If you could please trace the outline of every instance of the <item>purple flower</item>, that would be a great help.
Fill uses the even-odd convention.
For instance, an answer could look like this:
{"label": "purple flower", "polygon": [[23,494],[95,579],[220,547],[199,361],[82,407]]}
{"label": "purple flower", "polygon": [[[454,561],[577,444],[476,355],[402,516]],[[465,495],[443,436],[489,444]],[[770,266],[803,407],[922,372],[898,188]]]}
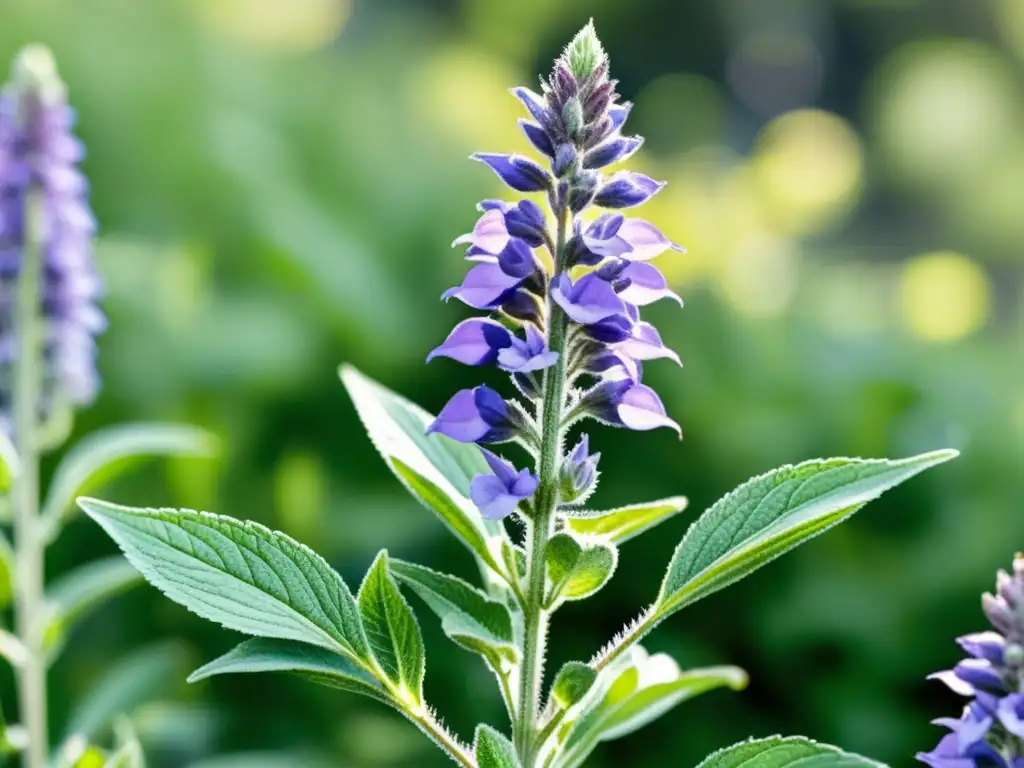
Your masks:
{"label": "purple flower", "polygon": [[577,262],[584,264],[595,264],[605,257],[619,257],[635,261],[646,261],[659,255],[669,248],[682,252],[686,250],[673,243],[651,224],[641,219],[627,218],[617,213],[604,213],[582,232],[580,250],[584,252]]}
{"label": "purple flower", "polygon": [[586,501],[596,488],[598,473],[597,467],[600,457],[600,453],[589,453],[589,435],[583,434],[577,444],[563,462],[560,469],[561,500],[565,503],[576,504],[581,504]]}
{"label": "purple flower", "polygon": [[529,159],[518,155],[513,155],[486,153],[477,153],[471,157],[486,164],[499,176],[506,185],[519,192],[533,192],[547,190],[551,185],[551,176],[542,167]]}
{"label": "purple flower", "polygon": [[497,360],[500,368],[513,373],[527,373],[545,369],[554,364],[558,358],[558,353],[547,350],[546,338],[531,324],[525,324],[525,342],[514,335],[510,335],[510,344],[497,353]]}
{"label": "purple flower", "polygon": [[533,146],[540,152],[550,158],[554,158],[555,153],[555,149],[548,134],[541,125],[521,118],[518,123],[522,131]]}
{"label": "purple flower", "polygon": [[[43,338],[42,360],[43,370],[40,392],[41,418],[48,419],[55,403],[83,405],[93,400],[100,384],[95,368],[94,335],[105,329],[106,320],[95,304],[102,293],[102,283],[92,263],[92,237],[97,226],[87,202],[88,184],[76,166],[85,153],[72,132],[75,118],[49,52],[42,47],[29,47],[18,56],[13,83],[0,94],[0,364],[5,382],[10,380],[9,368],[19,351],[12,333],[13,294],[23,265],[29,232],[26,216],[30,196],[35,195],[39,205],[41,241],[34,244],[41,257],[39,309]],[[0,400],[9,403],[9,395]]]}
{"label": "purple flower", "polygon": [[975,745],[966,750],[960,749],[957,735],[951,733],[944,737],[933,752],[926,753],[918,753],[916,757],[920,761],[925,763],[933,768],[982,768],[1010,768],[1009,764],[990,746],[982,742]]}
{"label": "purple flower", "polygon": [[633,360],[642,361],[657,359],[670,359],[681,365],[678,354],[664,345],[658,331],[652,324],[645,322],[640,322],[633,325],[630,338],[615,345],[616,351],[621,352]]}
{"label": "purple flower", "polygon": [[633,106],[632,103],[626,102],[622,104],[610,107],[608,111],[608,115],[611,120],[611,125],[613,129],[617,130],[624,124]]}
{"label": "purple flower", "polygon": [[447,290],[441,297],[446,300],[453,297],[459,299],[469,306],[479,309],[496,309],[509,297],[522,282],[522,278],[507,274],[496,261],[477,264],[471,268],[460,286]]}
{"label": "purple flower", "polygon": [[643,174],[629,171],[619,171],[610,178],[598,191],[594,199],[595,204],[603,207],[619,209],[633,207],[644,203],[665,186],[665,182],[658,182]]}
{"label": "purple flower", "polygon": [[551,287],[551,295],[553,299],[573,321],[582,324],[591,324],[625,312],[625,306],[610,284],[594,274],[585,275],[574,284],[569,277],[563,274],[556,278]]}
{"label": "purple flower", "polygon": [[508,440],[516,434],[518,427],[513,421],[508,405],[497,392],[485,386],[479,386],[473,389],[464,389],[456,393],[443,408],[435,420],[427,429],[427,434],[438,432],[458,441],[467,443],[474,442],[493,443]]}
{"label": "purple flower", "polygon": [[963,636],[957,639],[957,643],[974,658],[986,660],[992,664],[999,665],[1003,664],[1003,654],[1006,642],[1003,636],[995,632],[987,631]]}
{"label": "purple flower", "polygon": [[453,242],[453,246],[468,244],[479,251],[488,254],[496,256],[509,244],[510,236],[503,213],[499,210],[493,209],[485,212],[478,220],[472,232],[462,235]]}
{"label": "purple flower", "polygon": [[664,298],[669,298],[677,302],[679,306],[683,306],[683,300],[669,288],[666,280],[661,272],[653,265],[642,262],[630,262],[617,275],[618,280],[626,281],[625,287],[618,291],[620,298],[629,303],[638,306],[645,306]]}
{"label": "purple flower", "polygon": [[480,510],[485,519],[500,520],[513,512],[521,501],[530,498],[535,492],[538,486],[538,479],[526,469],[517,471],[513,465],[486,449],[480,448],[493,474],[478,475],[473,478],[470,484],[470,497]]}
{"label": "purple flower", "polygon": [[622,380],[611,380],[600,383],[586,394],[583,399],[584,406],[590,415],[610,425],[640,431],[645,431],[661,427],[669,427],[681,434],[681,429],[677,423],[667,416],[664,406],[656,392],[648,386],[627,379]]}
{"label": "purple flower", "polygon": [[1015,736],[1024,738],[1024,693],[1014,693],[1002,699],[999,703],[997,709],[998,718],[1007,731]]}
{"label": "purple flower", "polygon": [[635,152],[642,144],[644,140],[640,137],[626,137],[616,136],[599,145],[585,155],[583,161],[583,167],[589,169],[598,169],[625,160]]}
{"label": "purple flower", "polygon": [[990,662],[980,659],[967,659],[958,663],[953,670],[956,677],[977,689],[992,691],[999,691],[1004,690],[1004,681],[998,669],[994,668]]}
{"label": "purple flower", "polygon": [[[511,204],[500,200],[484,200],[478,206],[480,210],[487,212],[497,210],[503,215],[506,231],[510,236],[524,240],[532,248],[539,247],[545,243],[546,223],[544,214],[540,207],[531,200],[525,199],[515,204]],[[501,248],[490,253],[498,253]]]}
{"label": "purple flower", "polygon": [[511,346],[513,337],[510,331],[494,320],[474,318],[459,323],[442,344],[429,353],[427,363],[436,357],[448,357],[462,363],[473,366],[489,364],[498,359],[499,352]]}

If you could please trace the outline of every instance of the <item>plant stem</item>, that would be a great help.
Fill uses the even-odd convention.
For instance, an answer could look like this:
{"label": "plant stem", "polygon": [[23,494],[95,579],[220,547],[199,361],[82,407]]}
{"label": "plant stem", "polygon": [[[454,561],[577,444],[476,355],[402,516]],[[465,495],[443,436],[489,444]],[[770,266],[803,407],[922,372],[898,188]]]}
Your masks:
{"label": "plant stem", "polygon": [[38,521],[39,492],[37,430],[41,330],[38,316],[41,272],[41,214],[37,192],[30,192],[26,201],[25,216],[25,247],[17,284],[14,322],[17,345],[14,363],[13,399],[12,403],[14,442],[20,461],[20,471],[14,482],[14,517],[16,560],[16,622],[18,635],[27,652],[18,673],[21,719],[28,736],[24,765],[28,768],[45,768],[48,745],[47,722],[46,673],[42,626],[45,546]]}
{"label": "plant stem", "polygon": [[[557,361],[545,371],[542,404],[539,416],[541,424],[541,447],[537,473],[539,484],[533,518],[529,521],[528,582],[524,611],[523,661],[515,737],[516,748],[523,768],[532,768],[537,745],[535,737],[543,672],[547,629],[549,614],[543,607],[545,580],[545,550],[552,531],[556,509],[559,501],[558,465],[562,450],[562,415],[565,399],[566,360],[565,356],[567,319],[563,311],[551,298],[548,293],[548,349],[558,353]],[[555,277],[561,272],[566,236],[566,212],[563,205],[554,210],[557,223],[553,257]]]}
{"label": "plant stem", "polygon": [[476,761],[463,745],[441,724],[436,721],[429,713],[423,713],[419,715],[410,715],[414,722],[450,756],[456,763],[464,768],[476,768]]}

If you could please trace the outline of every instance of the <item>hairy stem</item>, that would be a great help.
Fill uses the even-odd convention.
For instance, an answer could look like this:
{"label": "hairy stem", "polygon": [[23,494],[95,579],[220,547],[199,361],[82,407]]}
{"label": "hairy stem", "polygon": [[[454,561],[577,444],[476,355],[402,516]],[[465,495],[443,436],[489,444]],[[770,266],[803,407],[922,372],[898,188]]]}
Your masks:
{"label": "hairy stem", "polygon": [[476,761],[464,745],[459,742],[451,733],[428,712],[417,715],[410,715],[414,722],[451,757],[453,761],[464,768],[476,768]]}
{"label": "hairy stem", "polygon": [[[545,567],[544,553],[551,534],[559,498],[558,465],[562,450],[562,414],[565,399],[567,318],[561,309],[548,294],[548,347],[558,354],[557,362],[545,371],[542,404],[539,415],[541,426],[541,443],[537,474],[539,482],[534,513],[528,529],[528,580],[524,612],[523,663],[515,735],[515,743],[523,768],[532,768],[537,746],[536,731],[544,663],[546,636],[549,613],[544,608]],[[557,223],[554,258],[556,276],[562,271],[566,236],[566,210],[561,204],[554,211]]]}
{"label": "hairy stem", "polygon": [[21,719],[28,736],[24,765],[28,768],[45,768],[48,747],[46,683],[46,665],[41,617],[43,613],[44,543],[39,524],[38,509],[39,495],[37,429],[41,330],[38,315],[41,269],[39,200],[36,193],[30,193],[25,208],[25,248],[16,291],[15,324],[17,347],[14,363],[13,400],[12,404],[14,441],[20,460],[20,471],[14,483],[14,519],[16,558],[16,629],[26,653],[18,672]]}

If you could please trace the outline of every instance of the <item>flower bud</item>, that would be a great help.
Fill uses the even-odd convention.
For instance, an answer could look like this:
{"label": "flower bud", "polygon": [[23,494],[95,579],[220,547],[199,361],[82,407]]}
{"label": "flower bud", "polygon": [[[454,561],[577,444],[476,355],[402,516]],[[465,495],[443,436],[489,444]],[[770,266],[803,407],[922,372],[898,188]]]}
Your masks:
{"label": "flower bud", "polygon": [[589,438],[585,433],[569,455],[564,458],[560,470],[560,489],[562,502],[569,504],[583,504],[592,494],[596,490],[598,477],[597,465],[600,457],[600,453],[589,454]]}
{"label": "flower bud", "polygon": [[600,183],[600,174],[594,171],[582,171],[573,180],[568,192],[568,202],[571,210],[575,213],[582,211],[593,201]]}
{"label": "flower bud", "polygon": [[579,99],[575,96],[567,100],[562,110],[562,116],[566,132],[570,138],[576,139],[579,138],[584,127],[584,112],[583,107]]}
{"label": "flower bud", "polygon": [[553,161],[552,168],[553,173],[558,177],[564,176],[575,168],[578,154],[575,146],[570,143],[563,143],[556,148],[555,156]]}

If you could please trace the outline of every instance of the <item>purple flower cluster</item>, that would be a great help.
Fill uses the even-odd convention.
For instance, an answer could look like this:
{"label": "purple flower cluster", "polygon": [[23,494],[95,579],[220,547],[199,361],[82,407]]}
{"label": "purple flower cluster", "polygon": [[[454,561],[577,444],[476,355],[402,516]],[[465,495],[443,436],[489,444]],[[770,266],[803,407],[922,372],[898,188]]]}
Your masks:
{"label": "purple flower cluster", "polygon": [[[443,294],[494,316],[462,321],[427,358],[447,357],[468,365],[494,365],[511,374],[521,398],[507,400],[486,386],[457,392],[428,429],[465,442],[492,443],[516,440],[536,456],[545,419],[561,419],[560,432],[577,419],[588,416],[614,426],[643,430],[664,426],[679,430],[654,390],[642,383],[642,362],[662,357],[680,362],[651,324],[640,319],[640,308],[666,297],[682,303],[650,260],[674,246],[653,224],[618,212],[645,202],[665,185],[638,172],[619,170],[605,176],[605,169],[628,158],[642,145],[642,139],[620,133],[632,105],[618,102],[614,81],[608,78],[608,61],[590,24],[573,39],[539,94],[525,88],[512,89],[532,119],[519,120],[527,140],[546,159],[546,166],[518,154],[476,154],[511,190],[538,194],[548,205],[551,217],[531,198],[513,202],[487,200],[478,205],[481,214],[472,231],[455,240],[472,264],[462,283]],[[471,497],[487,518],[505,517],[536,491],[538,478],[486,452],[493,474],[472,482]],[[585,498],[596,480],[597,455],[590,456],[585,435],[578,447],[560,460],[559,483],[563,503]],[[560,414],[542,413],[543,393],[553,384],[562,392],[562,380],[567,384]]]}
{"label": "purple flower cluster", "polygon": [[956,693],[973,698],[960,719],[944,718],[934,721],[950,731],[932,752],[917,754],[919,760],[935,768],[1024,768],[1024,555],[1018,554],[1013,562],[1013,575],[999,571],[996,594],[984,594],[982,607],[995,630],[960,637],[957,641],[969,656],[950,670],[932,675]]}
{"label": "purple flower cluster", "polygon": [[[87,182],[76,166],[83,156],[83,145],[73,136],[74,113],[67,104],[64,88],[56,75],[52,58],[44,48],[27,48],[18,59],[13,84],[0,93],[0,360],[5,382],[10,382],[10,369],[19,350],[14,328],[15,296],[30,244],[38,251],[40,288],[38,315],[42,376],[40,395],[40,417],[46,419],[56,405],[88,404],[98,389],[93,336],[104,329],[106,320],[95,304],[103,289],[91,259],[91,241],[96,225],[87,201]],[[0,394],[0,416],[4,429],[10,431],[10,392],[8,384]]]}

